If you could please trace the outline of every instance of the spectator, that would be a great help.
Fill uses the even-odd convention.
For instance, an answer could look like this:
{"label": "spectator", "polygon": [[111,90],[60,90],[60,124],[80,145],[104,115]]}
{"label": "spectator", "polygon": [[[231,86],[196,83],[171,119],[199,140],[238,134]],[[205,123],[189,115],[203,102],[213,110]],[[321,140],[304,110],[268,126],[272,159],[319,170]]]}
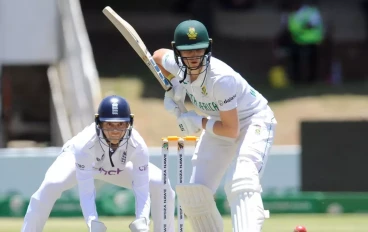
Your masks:
{"label": "spectator", "polygon": [[[313,5],[303,3],[302,0],[289,0],[283,4],[284,14],[283,12],[281,19],[281,32],[277,39],[277,47],[286,48],[290,62],[290,66],[289,77],[294,84],[315,83],[318,79],[318,70],[319,56],[318,54],[319,46],[322,42],[324,38],[324,27],[321,15],[317,7]],[[304,63],[308,64],[307,68],[303,69]]]}

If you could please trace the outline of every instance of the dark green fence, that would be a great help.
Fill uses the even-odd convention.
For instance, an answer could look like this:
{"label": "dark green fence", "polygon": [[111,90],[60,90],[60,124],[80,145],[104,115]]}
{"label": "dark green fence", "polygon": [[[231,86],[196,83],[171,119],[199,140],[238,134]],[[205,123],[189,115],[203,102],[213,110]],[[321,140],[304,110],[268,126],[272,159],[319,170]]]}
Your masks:
{"label": "dark green fence", "polygon": [[[333,193],[311,192],[303,192],[305,193],[273,194],[265,194],[263,197],[265,209],[270,210],[271,214],[286,213],[368,213],[368,193]],[[98,210],[99,216],[133,216],[135,212],[135,200],[132,192],[124,189],[114,189],[114,191],[110,190],[105,192],[99,192],[96,202]],[[23,217],[26,211],[29,200],[15,193],[11,194],[0,196],[0,217]],[[55,204],[50,217],[69,217],[82,216],[78,195],[65,193]],[[216,202],[220,212],[224,215],[230,214],[230,210],[227,203],[226,196],[219,193],[216,197]]]}

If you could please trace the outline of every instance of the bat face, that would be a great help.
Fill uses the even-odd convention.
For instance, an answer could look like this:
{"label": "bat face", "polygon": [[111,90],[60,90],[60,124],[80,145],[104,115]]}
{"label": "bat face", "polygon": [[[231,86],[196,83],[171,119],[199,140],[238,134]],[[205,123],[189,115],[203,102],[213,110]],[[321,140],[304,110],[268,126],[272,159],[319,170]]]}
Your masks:
{"label": "bat face", "polygon": [[157,65],[153,58],[138,34],[132,26],[118,15],[111,7],[104,7],[103,12],[106,16],[114,25],[124,37],[128,42],[131,46],[141,58],[151,71],[164,89],[167,90],[171,89],[171,84],[169,80],[163,75],[160,69]]}
{"label": "bat face", "polygon": [[[172,87],[171,83],[162,73],[160,69],[156,63],[153,59],[150,53],[143,42],[138,34],[132,26],[118,15],[114,10],[109,7],[104,7],[103,12],[107,18],[111,21],[128,42],[131,46],[141,58],[162,86],[164,90],[169,91]],[[176,102],[179,108],[182,113],[187,111],[183,102]]]}

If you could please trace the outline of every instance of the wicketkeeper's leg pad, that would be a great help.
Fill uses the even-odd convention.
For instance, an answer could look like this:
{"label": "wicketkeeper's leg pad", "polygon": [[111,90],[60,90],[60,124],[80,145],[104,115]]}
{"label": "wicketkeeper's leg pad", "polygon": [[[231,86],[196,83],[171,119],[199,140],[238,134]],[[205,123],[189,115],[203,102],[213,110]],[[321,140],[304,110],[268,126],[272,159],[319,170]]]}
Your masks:
{"label": "wicketkeeper's leg pad", "polygon": [[223,232],[224,228],[222,219],[221,215],[218,210],[214,200],[213,194],[209,188],[203,185],[197,184],[178,184],[176,187],[176,191],[180,205],[181,205],[185,214],[188,218],[192,226],[193,232]]}
{"label": "wicketkeeper's leg pad", "polygon": [[233,228],[233,232],[261,232],[262,226],[265,218],[269,217],[269,212],[264,210],[261,194],[261,187],[257,168],[256,167],[252,160],[243,157],[238,159],[228,175],[225,185],[225,190],[231,211]]}

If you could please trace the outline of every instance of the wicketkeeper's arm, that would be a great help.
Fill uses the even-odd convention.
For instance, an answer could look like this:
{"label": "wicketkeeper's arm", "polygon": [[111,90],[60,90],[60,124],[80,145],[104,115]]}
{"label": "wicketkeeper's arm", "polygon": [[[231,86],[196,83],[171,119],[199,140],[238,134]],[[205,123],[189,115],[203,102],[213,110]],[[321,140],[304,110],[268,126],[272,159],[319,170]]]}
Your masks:
{"label": "wicketkeeper's arm", "polygon": [[92,162],[91,157],[87,154],[85,154],[78,149],[74,151],[76,163],[76,178],[78,183],[78,187],[80,202],[81,207],[84,218],[90,229],[91,227],[91,220],[98,220],[98,216],[96,208],[95,199],[95,190],[93,172]]}
{"label": "wicketkeeper's arm", "polygon": [[98,216],[96,208],[95,199],[95,193],[94,178],[90,176],[91,175],[87,172],[83,171],[77,171],[78,188],[81,208],[84,218],[89,227],[91,227],[91,221],[94,220],[98,220]]}

